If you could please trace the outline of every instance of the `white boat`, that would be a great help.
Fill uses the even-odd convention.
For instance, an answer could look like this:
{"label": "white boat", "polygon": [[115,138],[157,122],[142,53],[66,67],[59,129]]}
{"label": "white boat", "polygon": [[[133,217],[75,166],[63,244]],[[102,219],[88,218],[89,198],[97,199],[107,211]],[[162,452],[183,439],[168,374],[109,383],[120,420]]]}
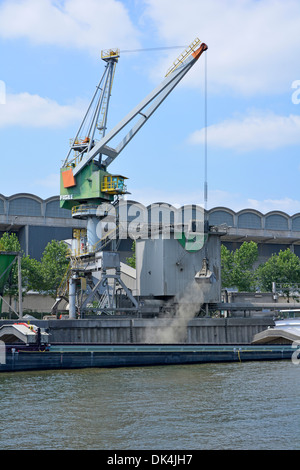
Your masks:
{"label": "white boat", "polygon": [[300,343],[300,318],[288,318],[281,320],[276,320],[274,326],[267,329],[255,335],[252,342],[254,344],[283,344]]}

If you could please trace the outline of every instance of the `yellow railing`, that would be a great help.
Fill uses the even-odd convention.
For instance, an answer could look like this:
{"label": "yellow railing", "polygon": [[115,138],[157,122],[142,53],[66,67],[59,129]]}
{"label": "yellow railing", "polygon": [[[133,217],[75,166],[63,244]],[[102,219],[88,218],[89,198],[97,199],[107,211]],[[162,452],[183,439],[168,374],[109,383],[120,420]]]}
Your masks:
{"label": "yellow railing", "polygon": [[69,279],[71,274],[70,263],[69,264],[66,270],[59,286],[57,292],[58,297],[66,294],[67,292],[67,288]]}
{"label": "yellow railing", "polygon": [[72,215],[77,215],[75,214],[82,213],[89,214],[91,209],[95,211],[98,207],[98,204],[85,204],[87,205],[83,205],[73,206],[72,209]]}
{"label": "yellow railing", "polygon": [[197,37],[188,47],[173,63],[173,64],[168,70],[165,76],[167,76],[171,73],[179,66],[184,62],[189,55],[197,49],[201,42]]}
{"label": "yellow railing", "polygon": [[127,188],[125,184],[120,184],[119,186],[117,182],[103,182],[101,185],[101,191],[103,192],[107,192],[111,194],[118,194],[125,193],[127,190]]}
{"label": "yellow railing", "polygon": [[120,49],[116,48],[114,49],[102,50],[101,53],[101,57],[102,59],[113,58],[118,58],[120,55]]}
{"label": "yellow railing", "polygon": [[80,244],[80,238],[82,234],[83,236],[83,231],[79,229],[75,229],[74,232],[74,237],[77,241],[77,248],[73,248],[72,253],[72,257],[76,257],[76,261],[80,256],[84,256],[95,253],[96,251],[100,251],[102,249],[116,236],[118,230],[118,226],[108,232],[92,246],[88,247],[84,244],[82,247]]}

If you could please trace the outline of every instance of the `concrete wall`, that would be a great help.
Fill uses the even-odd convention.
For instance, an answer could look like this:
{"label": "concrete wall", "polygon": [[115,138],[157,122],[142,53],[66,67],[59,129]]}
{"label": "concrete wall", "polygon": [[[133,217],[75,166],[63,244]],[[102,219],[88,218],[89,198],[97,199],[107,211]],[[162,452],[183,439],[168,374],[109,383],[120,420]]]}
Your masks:
{"label": "concrete wall", "polygon": [[[43,295],[38,293],[29,293],[23,297],[23,309],[24,315],[27,313],[33,313],[37,312],[38,313],[49,314],[53,305],[55,301],[53,298],[47,295]],[[18,302],[14,298],[12,301],[12,308],[18,312]],[[67,302],[62,301],[59,307],[61,310],[65,310],[67,306]],[[9,309],[7,304],[3,303],[2,308],[2,312],[8,312]],[[4,296],[5,301],[9,304],[9,297]]]}
{"label": "concrete wall", "polygon": [[[62,320],[34,321],[33,323],[43,328],[48,328],[50,333],[50,343],[165,343],[180,342],[189,344],[193,343],[206,344],[240,344],[251,343],[254,335],[274,325],[273,320],[265,317],[259,318],[218,318],[214,319],[208,318],[195,318],[186,323],[171,319],[148,319],[111,317],[93,320]],[[10,322],[1,320],[0,326]]]}

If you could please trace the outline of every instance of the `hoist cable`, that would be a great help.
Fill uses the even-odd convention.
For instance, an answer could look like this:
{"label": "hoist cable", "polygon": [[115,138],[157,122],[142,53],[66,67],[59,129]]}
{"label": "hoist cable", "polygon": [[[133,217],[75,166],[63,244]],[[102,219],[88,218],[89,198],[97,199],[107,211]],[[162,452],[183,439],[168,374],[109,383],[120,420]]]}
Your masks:
{"label": "hoist cable", "polygon": [[142,49],[128,50],[121,50],[120,53],[127,53],[138,52],[151,51],[160,50],[175,49],[180,48],[182,49],[187,47],[189,46],[171,46],[167,47],[160,47],[146,48]]}
{"label": "hoist cable", "polygon": [[207,175],[207,52],[205,55],[205,62],[204,83],[204,206],[206,212],[207,210],[208,188]]}
{"label": "hoist cable", "polygon": [[[208,192],[207,171],[207,52],[205,55],[205,61],[204,68],[205,66],[204,75],[204,233],[209,230],[209,225],[207,207]],[[205,245],[205,258],[208,259],[208,247],[206,242]]]}

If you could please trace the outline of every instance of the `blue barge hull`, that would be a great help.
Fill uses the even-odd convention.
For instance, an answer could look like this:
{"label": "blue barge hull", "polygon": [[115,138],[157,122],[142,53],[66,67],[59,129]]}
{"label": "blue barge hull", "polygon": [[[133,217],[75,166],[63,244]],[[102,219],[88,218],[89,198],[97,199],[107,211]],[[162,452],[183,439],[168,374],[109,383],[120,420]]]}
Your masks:
{"label": "blue barge hull", "polygon": [[128,344],[124,345],[60,345],[50,346],[48,350],[42,351],[36,351],[11,349],[7,350],[5,360],[0,362],[0,372],[35,370],[65,369],[99,367],[104,368],[141,366],[211,363],[226,362],[285,360],[291,359],[297,350],[291,345],[270,345],[260,346],[249,345],[241,346],[229,345],[223,346],[205,345],[165,345]]}

